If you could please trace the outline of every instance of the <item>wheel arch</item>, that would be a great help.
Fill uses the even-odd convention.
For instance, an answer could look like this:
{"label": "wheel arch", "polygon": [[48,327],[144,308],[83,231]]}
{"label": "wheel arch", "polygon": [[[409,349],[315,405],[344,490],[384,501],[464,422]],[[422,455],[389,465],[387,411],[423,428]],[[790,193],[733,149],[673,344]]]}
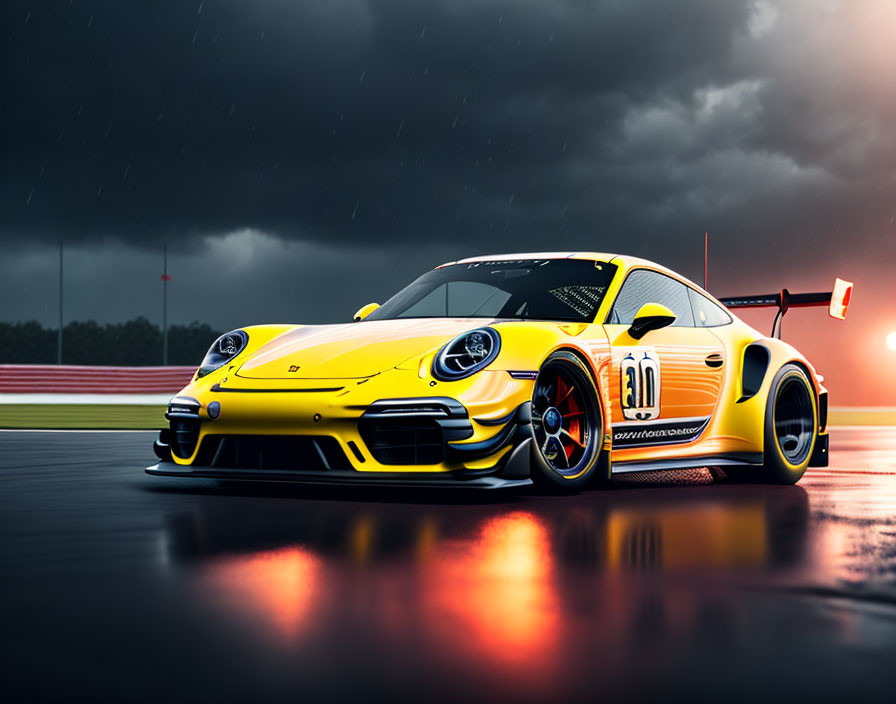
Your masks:
{"label": "wheel arch", "polygon": [[600,392],[599,376],[596,369],[592,358],[579,348],[574,346],[566,345],[561,345],[550,352],[543,361],[542,364],[552,355],[557,352],[570,352],[582,361],[586,368],[589,372],[599,392]]}
{"label": "wheel arch", "polygon": [[789,364],[797,367],[806,375],[813,394],[817,415],[819,399],[820,385],[814,369],[807,361],[799,356],[791,355],[778,360],[773,357],[766,374],[768,380],[765,395],[766,405],[770,400],[770,396],[774,380],[783,367]]}
{"label": "wheel arch", "polygon": [[794,365],[801,369],[806,374],[817,400],[818,392],[818,384],[817,376],[812,368],[807,363],[800,359],[792,359],[789,363]]}
{"label": "wheel arch", "polygon": [[816,421],[816,435],[822,432],[823,428],[827,422],[822,416],[820,392],[820,383],[814,370],[809,364],[800,359],[794,359],[784,364],[791,364],[802,370],[806,374],[812,392]]}

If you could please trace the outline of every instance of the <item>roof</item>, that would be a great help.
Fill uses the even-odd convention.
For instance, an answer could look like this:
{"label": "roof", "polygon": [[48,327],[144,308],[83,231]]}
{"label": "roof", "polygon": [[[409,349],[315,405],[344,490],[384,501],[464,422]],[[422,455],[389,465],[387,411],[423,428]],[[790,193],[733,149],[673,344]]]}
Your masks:
{"label": "roof", "polygon": [[467,258],[452,262],[447,262],[436,268],[457,264],[464,264],[480,262],[532,259],[582,259],[606,262],[614,262],[626,269],[634,267],[645,267],[666,273],[685,282],[698,289],[702,290],[700,286],[683,275],[655,262],[629,255],[581,251],[568,251],[564,252],[534,252],[498,254]]}
{"label": "roof", "polygon": [[456,261],[443,263],[441,266],[446,266],[456,264],[463,264],[480,262],[495,261],[522,260],[527,259],[568,259],[572,258],[581,259],[590,259],[602,261],[609,261],[618,255],[607,253],[583,252],[568,252],[540,252],[512,253],[488,255],[466,258]]}
{"label": "roof", "polygon": [[446,262],[440,266],[446,266],[456,264],[464,264],[480,262],[534,259],[582,259],[609,262],[614,260],[626,266],[646,266],[663,270],[667,268],[654,262],[628,255],[585,251],[567,251],[563,252],[533,252],[486,255],[467,258],[452,262]]}

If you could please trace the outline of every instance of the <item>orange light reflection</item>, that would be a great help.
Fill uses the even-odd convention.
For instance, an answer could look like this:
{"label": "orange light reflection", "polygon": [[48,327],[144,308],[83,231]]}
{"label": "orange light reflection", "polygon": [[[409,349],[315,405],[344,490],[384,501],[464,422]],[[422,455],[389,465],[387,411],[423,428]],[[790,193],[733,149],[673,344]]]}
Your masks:
{"label": "orange light reflection", "polygon": [[558,621],[557,602],[551,580],[553,565],[547,528],[536,518],[527,512],[515,512],[486,522],[474,543],[444,543],[437,548],[427,568],[426,607],[429,612],[438,615],[437,622],[442,624],[440,636],[450,639],[448,647],[454,650],[473,649],[472,657],[484,656],[508,664],[525,664],[535,668],[547,662],[557,640]]}
{"label": "orange light reflection", "polygon": [[317,592],[319,566],[317,558],[305,550],[294,547],[285,548],[246,555],[228,557],[210,567],[207,575],[213,589],[225,602],[227,606],[238,611],[262,616],[268,624],[285,637],[295,637],[307,623]]}

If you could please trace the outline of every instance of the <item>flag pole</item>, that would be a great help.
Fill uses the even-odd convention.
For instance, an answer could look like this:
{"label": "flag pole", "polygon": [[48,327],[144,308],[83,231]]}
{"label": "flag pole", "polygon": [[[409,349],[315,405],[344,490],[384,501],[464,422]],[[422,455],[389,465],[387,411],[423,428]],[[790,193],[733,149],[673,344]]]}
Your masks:
{"label": "flag pole", "polygon": [[704,277],[703,286],[704,290],[707,290],[708,278],[708,232],[705,233],[704,248]]}
{"label": "flag pole", "polygon": [[62,365],[63,345],[63,245],[63,241],[59,241],[59,280],[58,291],[59,297],[58,306],[59,320],[57,346],[57,364]]}
{"label": "flag pole", "polygon": [[163,362],[163,366],[167,366],[168,362],[168,332],[167,309],[167,285],[170,278],[167,273],[167,243],[163,243],[163,273],[162,277],[163,287],[163,353],[162,358]]}

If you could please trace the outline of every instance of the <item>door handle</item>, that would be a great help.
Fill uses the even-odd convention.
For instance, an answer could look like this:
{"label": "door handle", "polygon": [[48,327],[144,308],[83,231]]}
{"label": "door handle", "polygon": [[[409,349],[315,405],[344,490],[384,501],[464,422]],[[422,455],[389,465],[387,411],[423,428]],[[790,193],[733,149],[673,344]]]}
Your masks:
{"label": "door handle", "polygon": [[719,353],[712,353],[705,358],[705,363],[708,367],[713,368],[719,368],[723,366],[724,362],[723,356]]}

